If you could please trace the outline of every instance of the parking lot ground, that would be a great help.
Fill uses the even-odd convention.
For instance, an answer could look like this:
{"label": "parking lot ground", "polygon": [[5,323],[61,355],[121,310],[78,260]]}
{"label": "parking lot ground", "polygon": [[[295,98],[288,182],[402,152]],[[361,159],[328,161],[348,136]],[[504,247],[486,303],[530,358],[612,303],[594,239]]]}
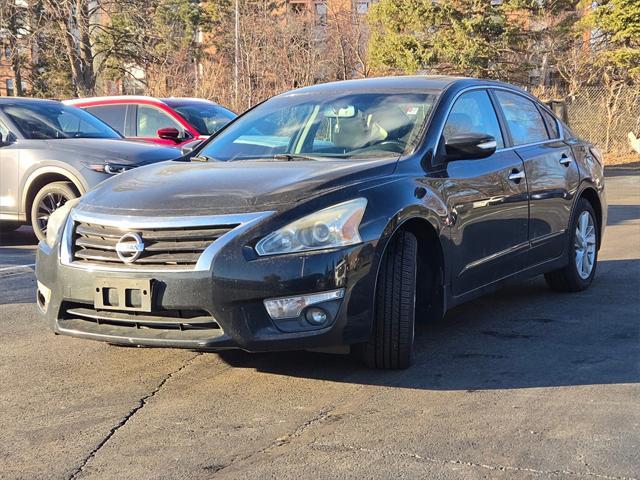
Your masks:
{"label": "parking lot ground", "polygon": [[608,178],[609,223],[593,288],[577,294],[551,293],[539,277],[454,309],[441,323],[418,326],[415,364],[406,371],[376,372],[353,363],[349,357],[303,352],[253,355],[241,352],[211,354],[174,350],[125,348],[53,335],[37,315],[34,303],[33,250],[28,229],[1,238],[0,255],[0,478],[97,478],[101,479],[198,478],[344,478],[511,479],[550,478],[623,479],[640,478],[640,175],[621,172]]}

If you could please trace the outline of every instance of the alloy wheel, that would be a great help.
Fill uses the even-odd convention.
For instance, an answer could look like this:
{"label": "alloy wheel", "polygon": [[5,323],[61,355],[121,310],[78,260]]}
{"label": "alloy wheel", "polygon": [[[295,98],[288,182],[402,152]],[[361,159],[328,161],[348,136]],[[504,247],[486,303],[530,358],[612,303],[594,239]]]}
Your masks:
{"label": "alloy wheel", "polygon": [[596,240],[595,223],[591,214],[587,211],[583,211],[580,215],[576,227],[574,247],[575,255],[575,262],[578,274],[582,279],[586,279],[590,276],[594,266],[596,249]]}
{"label": "alloy wheel", "polygon": [[66,203],[68,199],[65,195],[55,192],[50,192],[45,195],[38,204],[37,217],[36,216],[37,223],[43,234],[46,234],[47,227],[50,215],[57,209]]}

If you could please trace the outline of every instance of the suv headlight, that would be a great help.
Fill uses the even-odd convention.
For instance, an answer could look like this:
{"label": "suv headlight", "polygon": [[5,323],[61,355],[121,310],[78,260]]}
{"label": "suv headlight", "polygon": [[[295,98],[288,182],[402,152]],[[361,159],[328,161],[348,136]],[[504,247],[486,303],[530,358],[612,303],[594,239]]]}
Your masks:
{"label": "suv headlight", "polygon": [[50,216],[47,223],[46,238],[45,243],[51,248],[53,248],[65,224],[71,209],[74,206],[79,202],[79,197],[68,201],[63,205],[55,210]]}
{"label": "suv headlight", "polygon": [[101,173],[106,173],[111,175],[115,175],[131,169],[134,166],[128,165],[123,165],[112,162],[107,161],[103,163],[83,162],[82,161],[83,165],[92,170]]}
{"label": "suv headlight", "polygon": [[299,252],[339,247],[356,244],[362,241],[359,232],[359,226],[365,211],[367,200],[363,198],[358,198],[319,211],[295,221],[263,238],[256,246],[257,253],[262,256],[268,255]]}

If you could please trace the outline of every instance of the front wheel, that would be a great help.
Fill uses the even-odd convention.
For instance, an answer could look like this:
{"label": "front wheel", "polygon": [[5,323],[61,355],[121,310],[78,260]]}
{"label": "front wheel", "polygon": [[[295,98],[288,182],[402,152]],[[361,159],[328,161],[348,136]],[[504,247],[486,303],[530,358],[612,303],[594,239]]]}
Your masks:
{"label": "front wheel", "polygon": [[52,213],[63,205],[68,201],[78,196],[73,187],[71,182],[60,181],[51,183],[44,186],[36,195],[32,204],[31,211],[31,221],[34,232],[39,241],[46,239],[46,232],[49,218]]}
{"label": "front wheel", "polygon": [[592,282],[596,272],[598,249],[598,227],[595,213],[590,203],[584,199],[580,199],[577,206],[569,232],[570,261],[566,267],[545,274],[545,279],[550,288],[557,291],[570,292],[575,292],[587,289]]}
{"label": "front wheel", "polygon": [[412,362],[414,341],[416,284],[417,260],[417,241],[415,236],[409,232],[401,231],[391,240],[381,266],[377,283],[375,302],[374,324],[371,339],[362,346],[362,353],[365,361],[369,367],[380,369],[401,369],[408,368]]}

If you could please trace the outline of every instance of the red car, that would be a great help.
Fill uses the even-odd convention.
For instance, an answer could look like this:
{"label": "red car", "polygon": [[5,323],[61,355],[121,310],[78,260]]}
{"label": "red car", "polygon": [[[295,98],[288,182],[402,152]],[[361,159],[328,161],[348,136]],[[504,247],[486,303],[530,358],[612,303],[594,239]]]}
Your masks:
{"label": "red car", "polygon": [[113,96],[109,97],[98,97],[67,100],[62,103],[79,107],[96,116],[127,138],[135,139],[173,146],[204,139],[214,133],[236,117],[235,113],[209,100],[193,98],[167,98],[161,99],[142,96]]}

